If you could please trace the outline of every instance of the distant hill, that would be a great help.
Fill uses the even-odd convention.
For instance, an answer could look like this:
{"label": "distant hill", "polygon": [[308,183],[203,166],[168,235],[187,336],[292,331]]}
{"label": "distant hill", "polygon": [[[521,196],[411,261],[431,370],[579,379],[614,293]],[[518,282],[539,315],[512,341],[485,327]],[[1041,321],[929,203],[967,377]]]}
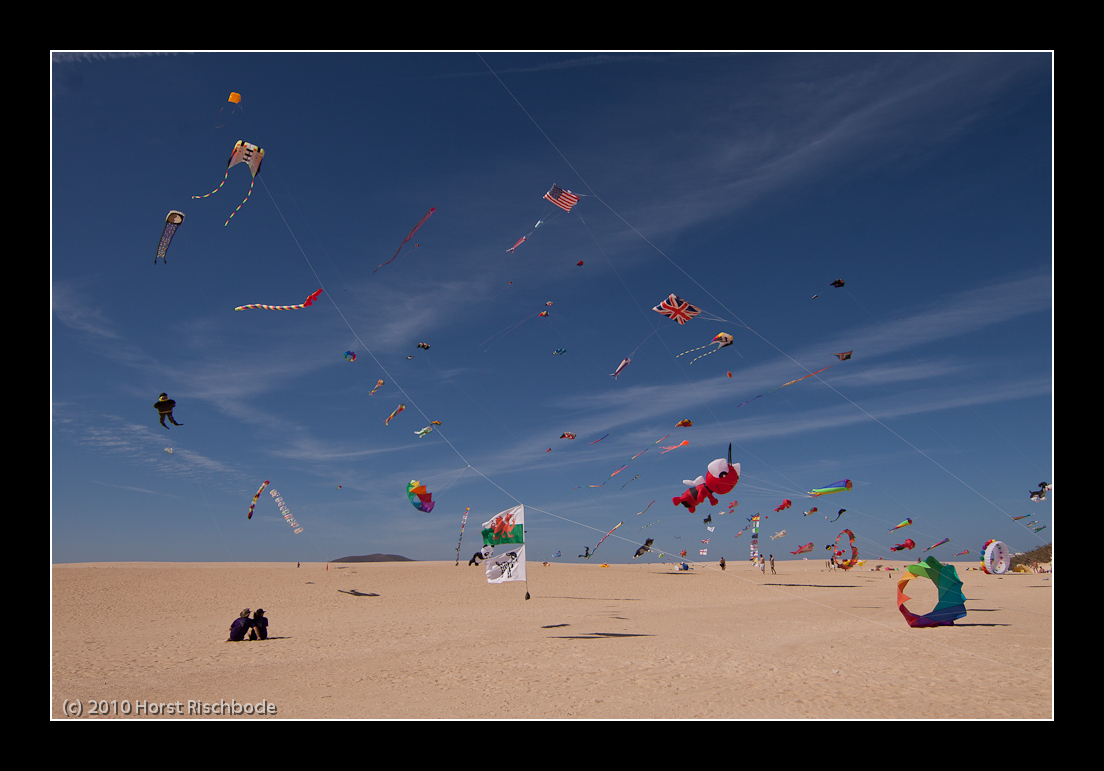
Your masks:
{"label": "distant hill", "polygon": [[360,556],[349,556],[333,560],[334,563],[351,563],[374,562],[409,561],[415,561],[400,555],[386,554],[379,554],[375,554]]}

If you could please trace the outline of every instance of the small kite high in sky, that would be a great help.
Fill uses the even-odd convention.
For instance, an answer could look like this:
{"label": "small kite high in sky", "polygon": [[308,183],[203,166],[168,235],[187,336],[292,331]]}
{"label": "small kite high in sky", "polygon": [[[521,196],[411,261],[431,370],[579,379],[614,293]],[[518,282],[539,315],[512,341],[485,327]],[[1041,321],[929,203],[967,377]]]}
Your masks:
{"label": "small kite high in sky", "polygon": [[193,199],[200,199],[208,197],[219,191],[227,180],[230,169],[239,163],[246,163],[250,170],[252,178],[251,184],[247,195],[223,225],[225,226],[241,208],[250,197],[255,184],[255,179],[259,172],[264,155],[264,149],[239,139],[232,151],[223,180],[214,190],[207,194],[200,196],[192,196]]}
{"label": "small kite high in sky", "polygon": [[842,279],[838,279],[834,281],[829,285],[838,288],[842,287],[846,284]]}
{"label": "small kite high in sky", "polygon": [[564,190],[554,183],[552,187],[542,198],[549,201],[565,211],[570,212],[572,207],[579,201],[580,197],[568,190]]}
{"label": "small kite high in sky", "polygon": [[681,447],[690,445],[688,440],[683,440],[682,442],[676,445],[668,447],[664,447],[663,451],[659,454],[665,454],[665,453]]}
{"label": "small kite high in sky", "polygon": [[845,361],[851,359],[853,351],[848,351],[846,352],[836,353],[832,355],[836,355],[840,361]]}
{"label": "small kite high in sky", "polygon": [[682,325],[701,313],[701,309],[693,305],[672,293],[669,297],[653,308],[653,310],[668,317]]}
{"label": "small kite high in sky", "polygon": [[611,377],[616,379],[619,375],[631,362],[630,358],[626,357],[622,361],[617,368],[614,373],[611,373]]}
{"label": "small kite high in sky", "polygon": [[784,537],[786,534],[786,530],[784,529],[771,536],[771,539],[774,540],[778,538]]}
{"label": "small kite high in sky", "polygon": [[283,306],[278,306],[262,304],[250,304],[236,307],[234,310],[239,311],[250,309],[281,310],[289,310],[302,309],[311,306],[315,302],[324,290],[320,289],[313,293],[302,303],[297,305]]}
{"label": "small kite high in sky", "polygon": [[577,435],[573,432],[565,432],[559,437],[562,439],[567,439],[571,440],[575,439]]}
{"label": "small kite high in sky", "polygon": [[347,361],[354,362],[357,357],[354,351],[345,351],[344,357]]}
{"label": "small kite high in sky", "polygon": [[377,390],[385,384],[384,379],[379,379],[375,387],[369,394],[370,396],[374,394]]}
{"label": "small kite high in sky", "polygon": [[154,262],[155,264],[158,257],[162,258],[165,265],[167,250],[178,227],[184,220],[185,216],[182,212],[171,210],[166,217],[165,223]]}
{"label": "small kite high in sky", "polygon": [[[957,570],[953,565],[940,563],[935,557],[927,557],[922,563],[906,566],[904,577],[897,583],[897,601],[898,607],[910,627],[917,628],[953,625],[955,620],[966,617],[965,598],[962,592],[962,582],[957,575]],[[918,577],[928,578],[935,584],[938,593],[936,606],[930,613],[922,615],[913,614],[903,604],[911,598],[904,594],[904,588],[909,581]]]}
{"label": "small kite high in sky", "polygon": [[394,256],[389,260],[377,266],[377,267],[373,272],[373,274],[381,267],[392,262],[396,258],[403,247],[413,236],[418,230],[430,217],[436,210],[433,206],[414,227],[400,245]]}
{"label": "small kite high in sky", "polygon": [[399,404],[397,408],[384,420],[384,426],[388,425],[390,420],[394,418],[398,414],[406,409],[404,404]]}

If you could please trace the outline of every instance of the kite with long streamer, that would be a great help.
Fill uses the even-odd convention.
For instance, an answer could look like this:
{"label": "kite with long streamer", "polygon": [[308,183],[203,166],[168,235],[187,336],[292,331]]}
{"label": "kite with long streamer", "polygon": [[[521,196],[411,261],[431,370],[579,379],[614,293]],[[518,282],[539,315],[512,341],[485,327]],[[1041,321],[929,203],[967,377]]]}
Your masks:
{"label": "kite with long streamer", "polygon": [[417,231],[430,217],[436,210],[436,207],[432,207],[410,232],[407,237],[403,240],[395,254],[391,259],[377,266],[377,268],[373,271],[373,275],[382,266],[390,263],[396,258],[403,247],[413,236]]}
{"label": "kite with long streamer", "polygon": [[734,337],[730,334],[725,332],[721,332],[714,337],[710,343],[704,346],[686,351],[675,356],[675,359],[689,353],[695,352],[709,347],[709,345],[715,344],[719,345],[716,349],[700,355],[691,360],[691,364],[702,358],[718,351],[725,347],[732,345],[734,342]]}
{"label": "kite with long streamer", "polygon": [[594,554],[599,546],[617,529],[624,524],[623,521],[613,527],[598,543],[594,548],[594,550],[590,551],[586,556],[587,560]]}
{"label": "kite with long streamer", "polygon": [[251,519],[256,503],[262,493],[269,484],[269,480],[265,480],[254,496],[250,505],[247,519]]}
{"label": "kite with long streamer", "polygon": [[229,170],[239,163],[246,163],[250,170],[252,178],[249,190],[245,198],[225,222],[224,227],[249,199],[254,188],[256,176],[258,175],[264,155],[264,150],[256,145],[240,140],[234,145],[223,180],[216,188],[209,193],[201,196],[192,196],[193,199],[200,199],[208,197],[219,191],[228,179]]}
{"label": "kite with long streamer", "polygon": [[458,541],[458,545],[456,550],[457,554],[455,566],[458,566],[459,562],[459,554],[463,539],[463,534],[470,507],[466,507],[464,514],[462,518],[460,536]]}
{"label": "kite with long streamer", "polygon": [[763,393],[736,406],[738,408],[769,394],[786,387],[792,385],[819,374],[829,368],[836,365],[832,364],[815,372],[798,379],[790,381],[780,386]]}
{"label": "kite with long streamer", "polygon": [[249,309],[282,310],[293,310],[306,308],[311,306],[315,302],[324,290],[320,289],[310,295],[303,303],[296,305],[282,306],[278,306],[263,304],[250,304],[236,307],[234,311],[241,311]]}

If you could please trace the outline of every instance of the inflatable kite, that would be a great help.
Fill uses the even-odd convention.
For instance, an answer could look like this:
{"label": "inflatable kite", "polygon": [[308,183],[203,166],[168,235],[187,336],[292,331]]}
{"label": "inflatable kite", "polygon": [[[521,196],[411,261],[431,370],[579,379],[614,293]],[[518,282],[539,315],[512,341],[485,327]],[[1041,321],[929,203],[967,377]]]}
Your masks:
{"label": "inflatable kite", "polygon": [[269,484],[269,480],[265,480],[258,490],[256,494],[254,495],[248,511],[247,519],[251,519],[256,503],[262,493]]}
{"label": "inflatable kite", "polygon": [[803,516],[809,516],[817,512],[818,508],[817,507],[813,507],[813,508],[807,511],[803,512]]}
{"label": "inflatable kite", "polygon": [[377,382],[376,386],[369,394],[369,395],[373,395],[378,389],[384,385],[384,380],[380,378]]}
{"label": "inflatable kite", "polygon": [[394,411],[385,419],[384,424],[385,426],[389,424],[389,421],[395,417],[396,415],[405,410],[405,404],[399,404],[395,411]]}
{"label": "inflatable kite", "polygon": [[[966,616],[965,598],[962,592],[962,584],[953,565],[943,564],[933,557],[928,557],[922,563],[906,566],[904,575],[897,585],[897,606],[911,628],[954,625],[954,621]],[[903,604],[910,599],[903,591],[908,581],[918,577],[928,578],[934,583],[938,591],[937,604],[929,614],[917,615],[911,612]]]}
{"label": "inflatable kite", "polygon": [[1046,501],[1046,492],[1054,488],[1052,484],[1043,482],[1039,484],[1039,489],[1029,493],[1030,500],[1035,502]]}
{"label": "inflatable kite", "polygon": [[239,140],[235,145],[232,151],[223,180],[217,188],[206,195],[198,196],[192,196],[193,199],[200,199],[208,197],[219,191],[228,178],[229,170],[239,163],[246,163],[250,170],[252,178],[251,184],[247,195],[223,225],[225,226],[248,200],[254,188],[256,176],[259,172],[264,155],[264,150],[258,146]]}
{"label": "inflatable kite", "polygon": [[693,427],[693,421],[688,419],[684,419],[679,421],[676,425],[676,427]]}
{"label": "inflatable kite", "polygon": [[685,440],[680,443],[676,445],[668,447],[664,447],[663,451],[659,454],[665,454],[665,453],[684,446],[689,446],[689,440]]}
{"label": "inflatable kite", "polygon": [[900,523],[893,528],[892,528],[887,532],[893,532],[896,530],[913,524],[913,519],[909,518],[904,521]]}
{"label": "inflatable kite", "polygon": [[792,501],[788,499],[784,499],[784,501],[778,506],[773,510],[777,513],[782,511],[791,507]]}
{"label": "inflatable kite", "polygon": [[357,358],[355,352],[351,351],[346,351],[344,355],[345,359],[353,363]]}
{"label": "inflatable kite", "polygon": [[838,546],[840,540],[845,534],[848,536],[851,549],[851,557],[838,565],[842,570],[848,570],[856,564],[858,555],[858,550],[855,546],[855,535],[850,529],[844,529],[836,539],[835,545]]}
{"label": "inflatable kite", "polygon": [[430,349],[430,344],[424,342],[417,344],[417,347],[421,349],[428,350]]}
{"label": "inflatable kite", "polygon": [[171,241],[178,227],[184,220],[185,215],[181,212],[175,210],[171,210],[166,217],[157,252],[154,261],[155,265],[158,257],[162,258],[163,264],[166,262],[165,257]]}
{"label": "inflatable kite", "polygon": [[806,493],[813,497],[845,491],[850,491],[852,488],[852,481],[848,479],[843,479],[829,486],[814,489]]}
{"label": "inflatable kite", "polygon": [[798,555],[812,551],[814,547],[813,542],[809,542],[809,543],[803,546],[799,547],[796,551],[789,552],[794,555]]}
{"label": "inflatable kite", "polygon": [[835,523],[842,515],[842,514],[846,512],[846,509],[840,509],[837,514],[836,518],[832,520],[830,520],[831,523]]}
{"label": "inflatable kite", "polygon": [[638,558],[647,552],[651,551],[651,547],[654,542],[654,539],[650,538],[645,540],[645,544],[640,547],[634,554],[634,559]]}
{"label": "inflatable kite", "polygon": [[930,546],[923,550],[924,552],[929,551],[950,541],[949,537],[944,539]]}
{"label": "inflatable kite", "polygon": [[578,202],[580,197],[568,190],[564,190],[557,185],[555,183],[550,190],[542,198],[551,202],[565,211],[570,212],[572,207]]}
{"label": "inflatable kite", "polygon": [[617,368],[614,373],[610,373],[616,380],[618,376],[631,361],[630,358],[626,357],[623,360]]}
{"label": "inflatable kite", "polygon": [[691,485],[684,493],[672,499],[674,506],[684,505],[692,514],[707,498],[714,507],[718,502],[715,495],[723,495],[731,492],[738,482],[740,473],[740,464],[733,465],[731,461],[731,445],[730,443],[727,462],[724,458],[716,459],[708,464],[706,477],[700,476],[694,480],[684,480],[684,484]]}
{"label": "inflatable kite", "polygon": [[377,266],[377,268],[373,271],[373,275],[382,266],[390,263],[396,258],[403,247],[413,236],[417,231],[430,217],[436,210],[435,208],[431,208],[410,232],[407,237],[403,240],[395,254],[391,259]]}
{"label": "inflatable kite", "polygon": [[425,487],[420,481],[412,480],[408,485],[408,497],[412,505],[417,509],[423,512],[427,513],[431,512],[435,504]]}
{"label": "inflatable kite", "polygon": [[565,432],[559,437],[562,439],[566,438],[567,439],[572,440],[576,438],[576,434],[573,432]]}
{"label": "inflatable kite", "polygon": [[912,550],[916,546],[915,542],[911,539],[907,539],[904,543],[894,545],[896,546],[891,547],[891,551],[899,551],[907,549]]}
{"label": "inflatable kite", "polygon": [[167,448],[164,448],[164,452],[171,455],[175,453],[174,452],[173,448]]}
{"label": "inflatable kite", "polygon": [[320,289],[313,293],[302,303],[297,305],[283,306],[276,306],[264,304],[250,304],[236,307],[234,310],[239,311],[250,309],[281,310],[289,310],[302,309],[311,306],[315,302],[324,290]]}
{"label": "inflatable kite", "polygon": [[786,534],[786,530],[784,529],[771,536],[771,539],[774,540],[778,538],[784,537]]}
{"label": "inflatable kite", "polygon": [[981,568],[985,573],[999,575],[1007,572],[1011,566],[1011,553],[1007,546],[1002,542],[994,540],[988,540],[983,547],[981,563]]}
{"label": "inflatable kite", "polygon": [[682,325],[701,313],[701,309],[693,305],[672,293],[669,297],[653,308],[653,310],[666,316]]}

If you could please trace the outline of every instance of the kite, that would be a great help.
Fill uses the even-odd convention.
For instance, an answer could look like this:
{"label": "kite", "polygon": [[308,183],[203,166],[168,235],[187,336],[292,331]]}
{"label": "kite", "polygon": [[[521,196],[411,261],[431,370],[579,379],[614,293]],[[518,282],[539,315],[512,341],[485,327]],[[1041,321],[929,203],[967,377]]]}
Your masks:
{"label": "kite", "polygon": [[1002,542],[994,540],[988,540],[984,545],[982,551],[981,568],[985,573],[999,575],[1008,571],[1011,566],[1011,553],[1007,546]]}
{"label": "kite", "polygon": [[374,394],[378,389],[384,385],[384,380],[380,378],[377,382],[376,386],[369,394],[370,396]]}
{"label": "kite", "polygon": [[283,306],[276,306],[264,304],[250,304],[236,307],[234,310],[239,311],[250,309],[281,310],[289,310],[302,309],[311,306],[315,302],[324,290],[320,289],[313,293],[302,303],[297,305]]}
{"label": "kite", "polygon": [[817,507],[813,507],[813,508],[803,513],[803,516],[809,516],[817,512],[818,508]]}
{"label": "kite", "polygon": [[567,353],[567,349],[557,349],[552,353],[555,355],[562,355]]}
{"label": "kite", "polygon": [[647,552],[651,551],[651,547],[654,542],[654,539],[650,538],[645,540],[645,544],[638,549],[634,555],[634,559],[638,558]]}
{"label": "kite", "polygon": [[179,225],[184,221],[185,215],[181,212],[175,210],[171,210],[166,217],[157,252],[154,261],[155,265],[158,257],[162,258],[164,265],[166,261],[165,257],[171,241]]}
{"label": "kite", "polygon": [[223,225],[228,225],[230,220],[251,196],[255,183],[255,179],[259,171],[264,155],[264,149],[239,139],[232,151],[223,180],[217,188],[206,195],[198,196],[192,196],[192,199],[200,199],[208,197],[219,191],[228,178],[229,170],[239,163],[246,163],[250,170],[252,178],[251,184],[247,195]]}
{"label": "kite", "polygon": [[693,421],[688,419],[684,419],[679,421],[676,425],[676,427],[693,427]]}
{"label": "kite", "polygon": [[665,454],[665,453],[683,446],[689,446],[689,440],[685,440],[679,444],[669,447],[665,447],[660,454]]}
{"label": "kite", "polygon": [[[613,527],[598,543],[595,547],[594,551],[596,552],[597,549],[606,538],[622,525],[623,521]],[[587,546],[585,555],[579,555],[587,559],[588,559],[592,556],[594,552],[590,551]]]}
{"label": "kite", "polygon": [[169,399],[166,393],[160,393],[158,401],[153,405],[159,411],[160,422],[162,426],[168,428],[165,421],[166,416],[174,425],[178,426],[183,425],[176,422],[172,414],[176,404],[175,400]]}
{"label": "kite", "polygon": [[525,235],[516,242],[514,246],[505,251],[509,253],[513,253],[516,248],[528,239]]}
{"label": "kite", "polygon": [[1030,499],[1034,502],[1046,501],[1046,492],[1053,489],[1053,485],[1045,482],[1039,484],[1039,489],[1035,491],[1031,491],[1029,494]]}
{"label": "kite", "polygon": [[408,497],[412,505],[417,509],[428,514],[434,508],[435,502],[431,500],[431,495],[420,481],[412,480],[408,485]]}
{"label": "kite", "polygon": [[173,448],[164,448],[164,452],[171,455],[175,453],[174,452]]}
{"label": "kite", "polygon": [[549,316],[549,312],[547,311],[543,311],[538,314],[539,317],[545,317]]}
{"label": "kite", "polygon": [[[463,532],[466,524],[466,520],[470,511],[470,507],[466,507],[462,520],[460,535],[456,552],[456,559],[455,566],[458,566],[459,562],[459,554],[463,539]],[[470,560],[469,567],[472,563]],[[475,561],[474,556],[472,561]]]}
{"label": "kite", "polygon": [[562,439],[566,438],[567,439],[572,440],[576,438],[576,434],[573,432],[565,432],[559,437]]}
{"label": "kite", "polygon": [[842,514],[846,512],[846,509],[840,509],[838,512],[836,519],[830,520],[831,523],[835,523],[842,515]]}
{"label": "kite", "polygon": [[[738,408],[780,389],[794,384],[819,374],[829,368],[836,365],[833,364],[802,377],[788,382],[780,386],[763,393],[736,406]],[[729,377],[731,377],[731,373],[729,373]]]}
{"label": "kite", "polygon": [[605,435],[599,439],[589,443],[590,445],[595,444],[601,441],[609,436],[608,432],[606,435]]}
{"label": "kite", "polygon": [[1033,528],[1034,532],[1037,533],[1046,528],[1046,526],[1045,525],[1037,528]]}
{"label": "kite", "polygon": [[676,321],[681,325],[683,325],[694,317],[701,313],[701,309],[693,305],[672,293],[669,297],[653,308],[653,310],[666,316]]}
{"label": "kite", "polygon": [[805,553],[812,551],[814,547],[813,542],[809,542],[808,544],[799,547],[796,551],[790,552],[792,554],[796,556],[797,555]]}
{"label": "kite", "polygon": [[839,567],[844,570],[848,570],[856,564],[858,555],[858,550],[854,543],[855,539],[854,533],[848,529],[844,529],[837,538],[835,543],[838,547],[841,538],[847,533],[852,553],[850,558],[840,563]]}
{"label": "kite", "polygon": [[413,432],[420,438],[424,438],[428,433],[432,432],[432,426],[428,426],[422,429]]}
{"label": "kite", "polygon": [[423,342],[416,345],[420,349],[429,350],[430,348],[430,344]]}
{"label": "kite", "polygon": [[[597,485],[588,485],[585,487],[594,488],[599,488],[601,487],[616,475],[628,467],[628,464],[625,464],[611,474],[609,478],[602,483]],[[630,458],[630,462],[646,452],[653,447],[666,439],[670,436],[665,434],[665,436],[657,440],[650,446]],[[576,487],[575,489],[580,489],[580,487]]]}
{"label": "kite", "polygon": [[556,205],[565,211],[570,212],[572,207],[578,202],[580,197],[568,190],[564,190],[557,185],[555,183],[550,190],[542,197]]}
{"label": "kite", "polygon": [[639,473],[638,475],[636,475],[622,486],[621,490],[623,490],[627,484],[632,483],[630,482],[634,481],[640,477]]}
{"label": "kite", "polygon": [[577,266],[582,266],[584,265],[584,261],[581,260],[577,262]]}
{"label": "kite", "polygon": [[825,487],[815,489],[806,493],[812,497],[817,497],[823,495],[845,491],[850,491],[852,488],[852,481],[848,479],[844,479]]}
{"label": "kite", "polygon": [[630,358],[626,357],[622,361],[615,371],[609,375],[617,379],[618,376],[631,361]]}
{"label": "kite", "polygon": [[398,414],[406,409],[404,404],[399,404],[395,411],[392,412],[384,421],[384,426],[388,425],[390,420],[392,419]]}
{"label": "kite", "polygon": [[853,351],[849,351],[845,352],[832,354],[838,357],[840,361],[845,361],[851,359]]}
{"label": "kite", "polygon": [[1014,521],[1020,520],[1025,518],[1028,516],[1032,516],[1030,515],[1021,515],[1023,516],[1014,517],[1010,518]]}
{"label": "kite", "polygon": [[909,518],[894,527],[887,532],[893,532],[896,530],[913,524],[913,519]]}
{"label": "kite", "polygon": [[792,501],[789,499],[785,499],[779,506],[775,507],[774,511],[777,513],[789,508],[792,506]]}
{"label": "kite", "polygon": [[673,506],[683,505],[692,513],[708,498],[712,506],[718,504],[715,494],[727,494],[735,487],[739,480],[740,470],[740,464],[732,465],[731,460],[731,445],[730,443],[727,463],[724,458],[716,459],[708,464],[706,477],[700,476],[694,480],[684,480],[684,484],[691,485],[682,495],[672,498]]}
{"label": "kite", "polygon": [[833,282],[829,285],[831,286],[839,288],[844,286],[845,282],[841,279],[838,279]]}
{"label": "kite", "polygon": [[346,351],[344,355],[345,359],[351,362],[355,361],[357,357],[354,351]]}
{"label": "kite", "polygon": [[254,496],[250,505],[247,519],[251,519],[256,503],[262,493],[269,484],[269,480],[265,480]]}
{"label": "kite", "polygon": [[957,553],[952,556],[961,556],[969,554],[969,549],[964,550],[964,551]]}
{"label": "kite", "polygon": [[696,357],[690,363],[692,364],[699,359],[716,352],[723,348],[733,344],[734,340],[732,335],[725,332],[721,332],[715,336],[711,342],[704,346],[686,351],[677,355],[676,358],[689,353],[704,349],[713,344],[717,344],[718,348]]}
{"label": "kite", "polygon": [[[232,109],[231,115],[233,114],[241,100],[241,95],[236,92],[231,92],[226,103],[231,103],[235,105]],[[226,106],[224,104],[216,114],[216,120]],[[215,128],[220,128],[225,125],[226,121],[221,124],[217,124]]]}
{"label": "kite", "polygon": [[929,551],[950,541],[949,537],[944,539],[930,546],[923,550],[924,552]]}
{"label": "kite", "polygon": [[[911,628],[955,625],[954,621],[966,616],[965,598],[962,592],[962,584],[953,565],[943,564],[932,556],[918,564],[906,566],[904,576],[897,584],[897,606]],[[937,603],[933,611],[924,615],[917,615],[909,611],[903,604],[910,599],[903,591],[907,582],[917,577],[929,578],[936,586],[938,593]]]}
{"label": "kite", "polygon": [[293,528],[295,534],[303,533],[303,529],[295,519],[290,511],[286,506],[282,498],[276,489],[269,491],[288,524]]}
{"label": "kite", "polygon": [[911,539],[907,539],[904,543],[900,544],[896,544],[895,546],[891,547],[891,551],[899,551],[907,549],[910,550],[916,547],[915,542]]}
{"label": "kite", "polygon": [[771,539],[774,540],[778,538],[784,537],[786,534],[786,530],[784,529],[771,536]]}
{"label": "kite", "polygon": [[403,240],[395,254],[391,259],[377,266],[377,267],[373,272],[373,274],[381,267],[393,261],[398,255],[402,248],[413,236],[417,231],[430,217],[436,210],[436,207],[431,208],[410,232],[407,237]]}

